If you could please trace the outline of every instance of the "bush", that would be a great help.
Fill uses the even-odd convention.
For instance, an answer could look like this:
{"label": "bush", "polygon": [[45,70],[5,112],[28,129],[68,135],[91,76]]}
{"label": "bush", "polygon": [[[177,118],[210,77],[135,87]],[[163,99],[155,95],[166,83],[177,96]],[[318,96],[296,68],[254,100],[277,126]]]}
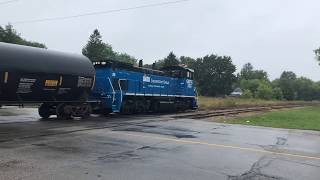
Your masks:
{"label": "bush", "polygon": [[256,97],[260,99],[268,100],[272,99],[273,95],[273,91],[271,87],[265,84],[261,83],[258,88],[257,90]]}
{"label": "bush", "polygon": [[241,80],[240,85],[241,89],[245,89],[250,91],[252,95],[252,97],[254,97],[259,86],[261,82],[259,81],[261,80],[255,79],[251,80]]}
{"label": "bush", "polygon": [[249,90],[244,90],[242,96],[240,97],[248,99],[253,98],[253,93]]}
{"label": "bush", "polygon": [[273,89],[273,93],[272,94],[274,95],[272,95],[274,99],[281,100],[283,100],[284,99],[282,91],[279,87],[277,87]]}

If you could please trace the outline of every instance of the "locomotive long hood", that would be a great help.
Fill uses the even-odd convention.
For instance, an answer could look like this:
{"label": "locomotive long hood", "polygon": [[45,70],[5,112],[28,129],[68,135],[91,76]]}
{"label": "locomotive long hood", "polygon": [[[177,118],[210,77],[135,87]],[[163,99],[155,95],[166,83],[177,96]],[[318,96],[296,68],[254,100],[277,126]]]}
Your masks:
{"label": "locomotive long hood", "polygon": [[4,43],[0,43],[0,71],[7,71],[41,73],[64,74],[82,76],[95,76],[95,70],[92,64],[89,59],[84,56],[80,55],[64,53],[44,49]]}

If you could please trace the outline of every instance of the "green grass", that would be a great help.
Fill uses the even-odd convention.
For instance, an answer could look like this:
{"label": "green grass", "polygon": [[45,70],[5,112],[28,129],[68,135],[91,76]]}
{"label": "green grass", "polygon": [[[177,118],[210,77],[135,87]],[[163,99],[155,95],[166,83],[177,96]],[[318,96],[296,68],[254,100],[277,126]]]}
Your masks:
{"label": "green grass", "polygon": [[254,99],[250,99],[232,98],[217,98],[200,96],[199,99],[199,106],[201,110],[209,110],[213,109],[222,108],[237,107],[248,106],[252,107],[260,105],[272,105],[285,104],[289,102],[285,101],[267,100]]}
{"label": "green grass", "polygon": [[315,130],[320,131],[320,106],[315,106],[313,107],[308,107],[296,109],[284,110],[280,111],[276,111],[250,117],[240,118],[236,118],[229,121],[228,122],[228,123],[250,125],[257,126],[272,127],[277,128],[296,129],[311,130]]}

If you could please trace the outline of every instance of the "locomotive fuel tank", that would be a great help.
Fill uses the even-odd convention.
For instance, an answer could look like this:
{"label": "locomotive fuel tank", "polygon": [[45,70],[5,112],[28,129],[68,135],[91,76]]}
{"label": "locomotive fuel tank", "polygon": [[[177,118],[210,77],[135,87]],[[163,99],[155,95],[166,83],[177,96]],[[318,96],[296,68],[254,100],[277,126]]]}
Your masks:
{"label": "locomotive fuel tank", "polygon": [[[15,104],[38,103],[44,103],[47,108],[55,107],[62,103],[83,102],[87,101],[88,96],[94,83],[95,74],[95,70],[89,59],[81,55],[77,55],[64,53],[43,49],[10,44],[0,43],[0,104]],[[57,113],[48,113],[52,115]]]}

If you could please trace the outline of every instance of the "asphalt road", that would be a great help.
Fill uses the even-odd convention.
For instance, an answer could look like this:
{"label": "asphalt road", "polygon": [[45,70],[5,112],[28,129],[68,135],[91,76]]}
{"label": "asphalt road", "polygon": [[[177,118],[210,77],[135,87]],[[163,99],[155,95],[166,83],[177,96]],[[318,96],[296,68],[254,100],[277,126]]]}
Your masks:
{"label": "asphalt road", "polygon": [[197,179],[204,180],[218,180],[222,179],[237,180],[247,179],[260,180],[279,179],[320,180],[320,132],[251,127],[213,123],[199,120],[181,119],[173,119],[165,115],[128,116],[93,117],[87,120],[80,120],[64,121],[52,119],[48,120],[39,120],[35,109],[24,109],[6,108],[0,110],[0,180],[18,179],[29,180],[57,179],[86,180],[104,179],[113,180],[193,180]]}

